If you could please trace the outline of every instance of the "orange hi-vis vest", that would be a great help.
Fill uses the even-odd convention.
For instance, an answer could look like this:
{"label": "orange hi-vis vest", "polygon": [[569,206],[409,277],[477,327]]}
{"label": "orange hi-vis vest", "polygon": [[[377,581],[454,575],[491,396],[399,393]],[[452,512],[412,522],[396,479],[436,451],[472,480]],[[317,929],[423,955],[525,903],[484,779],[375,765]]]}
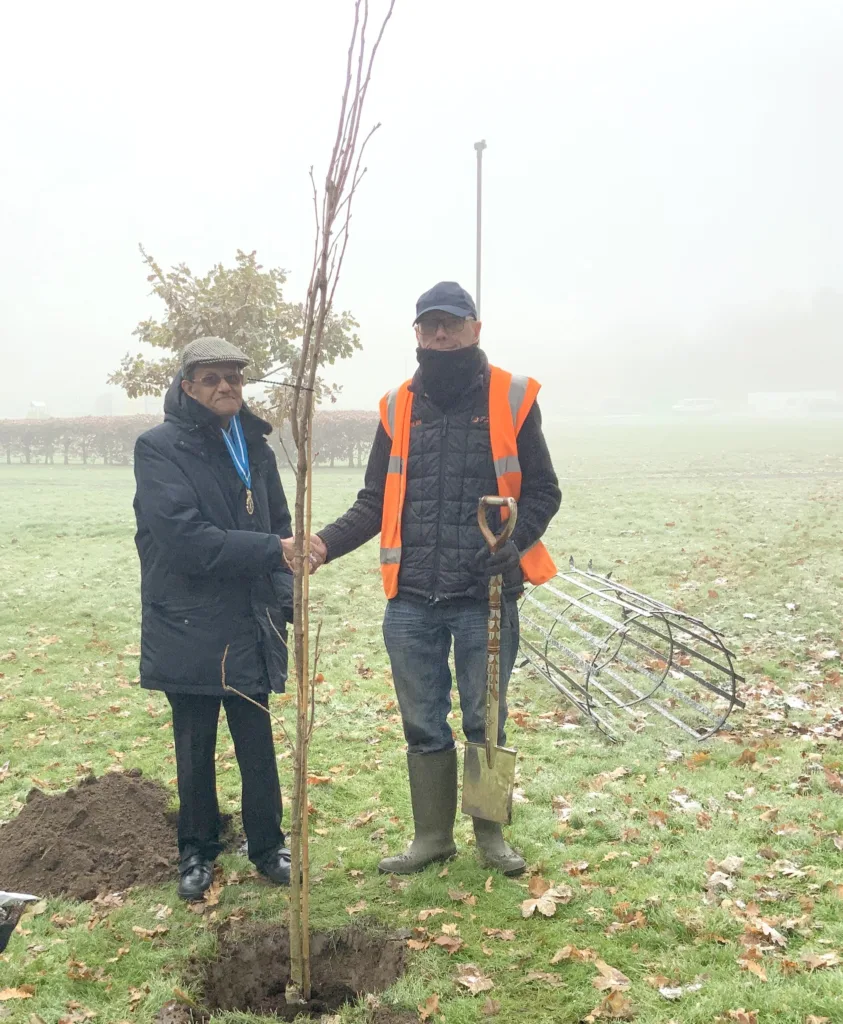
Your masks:
{"label": "orange hi-vis vest", "polygon": [[[380,556],[381,572],[387,599],[397,596],[402,549],[401,530],[403,509],[406,492],[413,394],[409,389],[411,381],[406,382],[383,397],[380,403],[380,420],[392,443],[384,493]],[[489,414],[491,450],[500,496],[520,499],[522,476],[517,447],[517,438],[523,424],[539,393],[540,384],[531,378],[515,375],[496,367],[490,367]],[[556,566],[542,543],[538,542],[521,554],[521,566],[526,581],[538,585],[546,582],[556,574]],[[508,514],[506,509],[501,509],[501,515],[505,519]]]}

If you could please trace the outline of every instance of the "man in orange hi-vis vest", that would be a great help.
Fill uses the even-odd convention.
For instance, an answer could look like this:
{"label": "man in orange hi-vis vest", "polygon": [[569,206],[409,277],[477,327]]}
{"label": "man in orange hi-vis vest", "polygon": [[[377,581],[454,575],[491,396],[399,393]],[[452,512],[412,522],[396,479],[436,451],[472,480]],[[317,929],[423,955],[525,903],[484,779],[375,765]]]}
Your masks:
{"label": "man in orange hi-vis vest", "polygon": [[[540,584],[555,574],[554,564],[540,540],[560,504],[560,491],[542,432],[537,382],[491,366],[479,345],[481,327],[471,296],[455,282],[441,282],[418,299],[415,323],[419,368],[412,380],[389,392],[380,403],[381,419],[368,463],[364,487],[349,512],[311,538],[311,569],[343,556],[381,533],[380,560],[387,605],[383,630],[408,747],[408,766],[415,835],[407,851],[380,861],[381,872],[408,874],[456,855],[453,831],[457,807],[457,754],[449,722],[452,682],[449,659],[452,646],[465,736],[470,742],[484,742],[489,577],[503,574],[499,744],[505,745],[506,689],[519,647],[518,601],[526,581]],[[478,500],[489,493],[517,499],[518,521],[510,541],[493,556],[486,547],[477,523]],[[525,860],[505,841],[500,824],[474,818],[475,840],[485,864],[512,876],[524,871]]]}

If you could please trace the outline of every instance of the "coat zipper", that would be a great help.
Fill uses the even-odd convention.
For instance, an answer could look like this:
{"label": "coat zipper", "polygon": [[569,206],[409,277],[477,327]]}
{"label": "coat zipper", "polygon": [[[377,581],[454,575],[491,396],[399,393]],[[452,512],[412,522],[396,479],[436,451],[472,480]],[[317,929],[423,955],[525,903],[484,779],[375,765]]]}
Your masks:
{"label": "coat zipper", "polygon": [[440,434],[440,463],[439,482],[437,536],[434,562],[433,591],[430,597],[431,603],[436,604],[439,599],[436,592],[441,549],[442,515],[444,480],[447,450],[448,418],[447,413],[443,418]]}

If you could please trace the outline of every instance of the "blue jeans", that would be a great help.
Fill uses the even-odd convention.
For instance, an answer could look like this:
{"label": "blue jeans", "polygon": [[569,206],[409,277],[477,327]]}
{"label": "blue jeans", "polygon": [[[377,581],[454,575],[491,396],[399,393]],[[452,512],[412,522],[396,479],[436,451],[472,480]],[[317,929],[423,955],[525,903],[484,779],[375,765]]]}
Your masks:
{"label": "blue jeans", "polygon": [[[488,604],[477,602],[449,606],[418,603],[397,597],[388,603],[383,626],[385,643],[390,659],[395,689],[401,712],[405,737],[411,753],[431,753],[454,748],[454,736],[446,718],[451,708],[452,679],[448,660],[452,642],[464,733],[469,742],[484,743],[487,666]],[[517,602],[505,599],[502,606],[500,702],[498,744],[505,746],[506,696],[509,679],[517,656],[519,641],[519,619]]]}

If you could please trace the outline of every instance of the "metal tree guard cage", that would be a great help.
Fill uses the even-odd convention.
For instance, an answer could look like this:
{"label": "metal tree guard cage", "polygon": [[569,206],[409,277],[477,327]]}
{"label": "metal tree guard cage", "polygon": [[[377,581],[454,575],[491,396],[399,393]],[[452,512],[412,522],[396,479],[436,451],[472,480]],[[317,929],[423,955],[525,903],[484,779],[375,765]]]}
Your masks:
{"label": "metal tree guard cage", "polygon": [[[746,706],[737,695],[738,684],[745,681],[735,670],[734,655],[725,644],[722,634],[696,618],[593,571],[576,569],[572,558],[568,572],[559,572],[550,582],[530,589],[521,603],[521,653],[532,667],[611,739],[618,740],[624,728],[641,731],[654,721],[663,720],[697,740],[708,739],[724,726],[733,708]],[[624,723],[618,713],[633,717]]]}

